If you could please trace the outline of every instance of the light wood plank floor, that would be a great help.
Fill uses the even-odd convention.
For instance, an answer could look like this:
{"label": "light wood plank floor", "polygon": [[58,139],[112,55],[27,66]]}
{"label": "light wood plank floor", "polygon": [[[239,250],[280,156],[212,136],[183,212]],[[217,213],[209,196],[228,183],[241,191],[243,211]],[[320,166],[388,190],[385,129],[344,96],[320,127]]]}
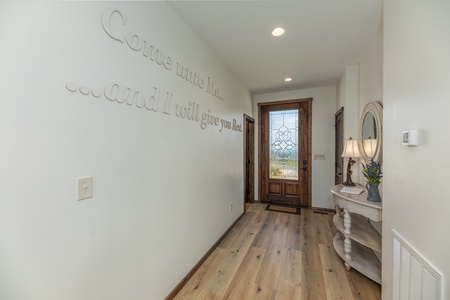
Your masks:
{"label": "light wood plank floor", "polygon": [[332,220],[333,213],[321,213],[302,208],[301,215],[264,211],[265,204],[250,204],[246,214],[182,289],[175,299],[260,299],[289,300],[298,299],[311,300],[315,299],[320,300],[342,299],[346,300],[359,299],[363,300],[380,299],[381,287],[355,270],[347,271],[342,261],[335,251],[332,244],[333,237],[336,232]]}

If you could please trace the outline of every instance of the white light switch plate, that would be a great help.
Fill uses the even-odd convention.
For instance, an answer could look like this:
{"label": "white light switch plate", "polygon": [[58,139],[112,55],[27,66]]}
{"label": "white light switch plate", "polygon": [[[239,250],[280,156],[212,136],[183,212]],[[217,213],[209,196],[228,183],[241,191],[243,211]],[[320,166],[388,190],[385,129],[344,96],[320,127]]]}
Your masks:
{"label": "white light switch plate", "polygon": [[77,180],[77,192],[78,190],[77,196],[77,200],[81,200],[91,198],[93,197],[93,179],[92,175],[87,177],[78,177]]}

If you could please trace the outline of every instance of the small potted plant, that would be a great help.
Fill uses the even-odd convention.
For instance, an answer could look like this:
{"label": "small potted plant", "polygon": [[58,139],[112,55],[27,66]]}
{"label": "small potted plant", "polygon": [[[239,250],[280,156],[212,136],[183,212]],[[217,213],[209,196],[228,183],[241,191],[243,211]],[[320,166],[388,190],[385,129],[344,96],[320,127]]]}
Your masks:
{"label": "small potted plant", "polygon": [[371,159],[370,163],[366,164],[362,163],[362,173],[366,179],[367,183],[366,182],[366,187],[368,191],[368,195],[367,200],[375,202],[380,202],[381,200],[380,194],[378,188],[381,181],[382,175],[381,162],[377,163]]}

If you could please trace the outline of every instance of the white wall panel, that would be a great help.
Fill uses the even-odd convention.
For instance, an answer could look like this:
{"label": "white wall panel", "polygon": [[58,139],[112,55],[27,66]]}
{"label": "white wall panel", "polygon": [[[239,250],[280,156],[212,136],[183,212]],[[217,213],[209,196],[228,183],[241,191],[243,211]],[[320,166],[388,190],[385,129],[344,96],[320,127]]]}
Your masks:
{"label": "white wall panel", "polygon": [[[190,30],[164,2],[2,2],[0,6],[0,91],[0,298],[11,300],[46,299],[85,300],[162,299],[167,295],[243,211],[242,132],[226,129],[220,132],[221,120],[242,124],[243,113],[251,115],[251,98],[249,93],[202,41]],[[125,23],[116,12],[109,21],[115,38],[131,31],[172,59],[173,68],[169,69],[147,58],[140,52],[109,36],[102,27],[101,16],[108,6],[120,10]],[[167,111],[164,101],[156,112],[127,101],[107,99],[106,95],[111,82],[126,86],[150,96],[158,89],[164,98],[169,92],[172,99]],[[76,202],[76,177],[93,175],[93,198]],[[178,76],[175,67],[180,62],[201,76],[205,82],[202,88]],[[189,107],[198,105],[200,120],[177,116],[177,106]],[[200,128],[202,114],[217,117],[219,123]],[[206,83],[209,77],[214,80],[220,99],[207,91]]]}

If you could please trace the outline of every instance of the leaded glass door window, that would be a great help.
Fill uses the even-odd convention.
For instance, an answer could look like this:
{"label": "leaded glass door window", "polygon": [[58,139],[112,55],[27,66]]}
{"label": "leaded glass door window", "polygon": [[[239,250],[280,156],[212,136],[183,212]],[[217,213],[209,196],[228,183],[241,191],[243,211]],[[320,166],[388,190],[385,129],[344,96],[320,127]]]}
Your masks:
{"label": "leaded glass door window", "polygon": [[298,176],[298,109],[291,110],[273,111],[269,112],[270,152],[269,157],[270,167],[270,178],[297,180]]}

